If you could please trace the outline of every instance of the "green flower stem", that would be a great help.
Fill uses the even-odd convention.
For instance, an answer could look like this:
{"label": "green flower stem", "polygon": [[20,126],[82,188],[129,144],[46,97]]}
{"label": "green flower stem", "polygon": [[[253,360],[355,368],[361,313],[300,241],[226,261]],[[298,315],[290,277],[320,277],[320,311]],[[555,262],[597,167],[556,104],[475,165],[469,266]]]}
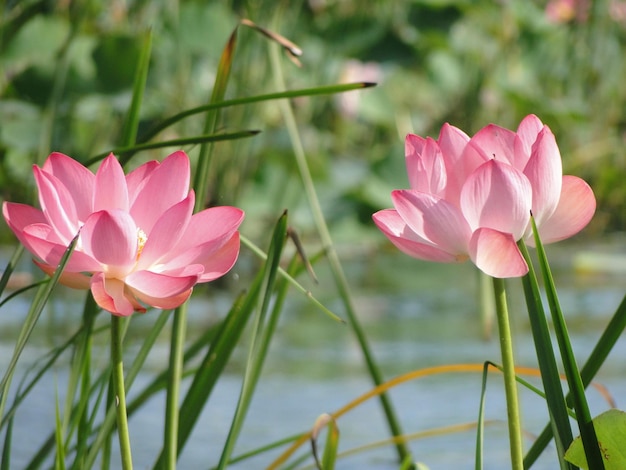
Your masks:
{"label": "green flower stem", "polygon": [[174,315],[170,354],[168,383],[166,403],[166,410],[164,434],[164,469],[175,469],[178,455],[179,404],[180,386],[183,370],[183,365],[184,347],[186,334],[187,316],[187,309],[188,303],[186,302],[177,308]]}
{"label": "green flower stem", "polygon": [[493,278],[496,312],[498,323],[499,335],[503,369],[507,407],[511,460],[513,470],[523,470],[523,456],[521,436],[521,429],[515,372],[514,358],[513,354],[512,341],[504,283],[504,279]]}
{"label": "green flower stem", "polygon": [[121,456],[122,466],[123,470],[132,470],[132,461],[130,440],[127,417],[124,378],[122,354],[122,332],[121,323],[122,319],[118,316],[112,315],[111,330],[111,353],[113,381],[116,396],[117,424]]}

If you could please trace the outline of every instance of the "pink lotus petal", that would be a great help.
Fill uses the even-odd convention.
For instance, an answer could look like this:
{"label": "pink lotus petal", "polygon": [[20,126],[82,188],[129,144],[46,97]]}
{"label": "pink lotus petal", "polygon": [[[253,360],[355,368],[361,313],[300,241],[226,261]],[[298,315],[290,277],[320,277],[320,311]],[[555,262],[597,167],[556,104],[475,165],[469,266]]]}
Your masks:
{"label": "pink lotus petal", "polygon": [[187,265],[175,267],[171,269],[162,267],[164,269],[157,271],[151,271],[151,272],[167,276],[174,277],[185,277],[194,276],[199,277],[204,271],[204,266],[200,264],[187,264]]}
{"label": "pink lotus petal", "polygon": [[235,232],[231,238],[222,246],[217,250],[212,252],[208,250],[202,252],[193,260],[203,266],[203,272],[199,277],[198,282],[207,282],[212,281],[222,276],[231,270],[237,260],[240,248],[240,241],[239,232]]}
{"label": "pink lotus petal", "polygon": [[512,234],[516,241],[524,234],[529,222],[532,198],[532,189],[528,180],[522,173],[506,163],[490,160],[477,169],[468,179],[465,184],[461,196],[461,208],[470,226],[474,230],[485,227]]}
{"label": "pink lotus petal", "polygon": [[467,253],[468,245],[471,234],[470,228],[458,208],[443,199],[431,195],[410,190],[392,191],[392,198],[395,208],[400,216],[412,230],[418,235],[444,251],[454,254],[460,254]]}
{"label": "pink lotus petal", "polygon": [[409,180],[411,189],[439,196],[442,196],[447,182],[446,169],[441,151],[437,143],[432,138],[427,138],[424,145],[421,153],[410,158],[407,155],[407,167]]}
{"label": "pink lotus petal", "polygon": [[[562,188],[559,203],[554,213],[538,227],[540,237],[543,244],[551,243],[565,239],[574,235],[584,228],[589,222],[594,214],[596,206],[595,198],[592,190],[585,181],[577,177],[569,175],[564,175],[562,181]],[[527,244],[531,246],[535,246],[532,231],[526,239]]]}
{"label": "pink lotus petal", "polygon": [[408,161],[420,156],[422,154],[426,139],[420,136],[413,134],[407,134],[405,138],[405,156]]}
{"label": "pink lotus petal", "polygon": [[147,305],[166,310],[169,309],[175,309],[184,303],[190,296],[193,290],[192,288],[177,295],[163,298],[153,297],[142,292],[136,291],[131,289],[133,293],[139,300]]}
{"label": "pink lotus petal", "polygon": [[128,213],[120,210],[94,212],[82,227],[80,239],[85,253],[91,256],[103,265],[103,270],[113,277],[123,278],[135,263],[138,245],[138,239],[137,228],[133,220]]}
{"label": "pink lotus petal", "polygon": [[479,151],[486,160],[492,159],[513,165],[514,161],[514,155],[513,151],[515,138],[516,134],[512,131],[493,124],[484,127],[475,134],[470,140],[469,145]]}
{"label": "pink lotus petal", "polygon": [[525,117],[518,126],[517,133],[518,138],[515,143],[515,162],[514,166],[519,169],[523,169],[526,165],[528,159],[531,153],[533,145],[544,126],[537,116],[531,114]]}
{"label": "pink lotus petal", "polygon": [[148,180],[149,175],[161,164],[158,161],[152,160],[145,163],[140,166],[126,175],[126,179],[129,201],[131,208],[134,203],[138,194],[140,193]]}
{"label": "pink lotus petal", "polygon": [[47,224],[48,222],[42,211],[33,207],[24,204],[7,202],[3,202],[2,209],[4,218],[11,229],[21,242],[23,243],[21,233],[26,226],[34,224]]}
{"label": "pink lotus petal", "polygon": [[244,212],[236,207],[226,206],[219,206],[203,210],[193,215],[186,230],[184,235],[174,249],[165,259],[169,260],[197,246],[204,245],[209,242],[216,244],[217,248],[227,241],[238,228],[242,222],[244,217]]}
{"label": "pink lotus petal", "polygon": [[95,301],[102,308],[117,316],[128,316],[136,311],[144,313],[146,309],[140,305],[137,301],[130,296],[126,296],[126,287],[124,283],[118,279],[106,278],[103,273],[98,273],[91,278],[91,291]]}
{"label": "pink lotus petal", "polygon": [[169,259],[158,267],[158,272],[169,272],[177,269],[181,266],[192,265],[199,265],[203,268],[198,282],[207,282],[223,275],[229,271],[235,263],[239,250],[239,232],[235,232],[228,237],[217,241],[209,241],[202,244],[193,246],[184,251],[177,251],[177,255]]}
{"label": "pink lotus petal", "polygon": [[445,155],[445,160],[452,166],[456,165],[461,157],[470,139],[468,135],[461,130],[446,123],[442,127],[439,134],[438,143],[443,155]]}
{"label": "pink lotus petal", "polygon": [[490,276],[498,278],[504,278],[519,277],[525,275],[528,271],[528,267],[511,234],[499,232],[499,231],[486,228],[482,228],[473,233],[470,243],[470,256],[472,260],[481,271]]}
{"label": "pink lotus petal", "polygon": [[409,182],[412,188],[414,183],[415,177],[419,170],[418,167],[419,162],[426,140],[425,138],[412,134],[407,134],[405,141],[405,161]]}
{"label": "pink lotus petal", "polygon": [[128,211],[129,207],[129,202],[126,178],[119,162],[111,153],[102,163],[96,174],[93,197],[93,211],[121,209],[120,210]]}
{"label": "pink lotus petal", "polygon": [[[22,233],[24,246],[34,255],[49,265],[57,266],[68,247],[57,238],[56,234],[50,226],[45,224],[32,224],[24,229]],[[84,253],[77,246],[72,253],[65,267],[66,271],[79,272],[92,272],[101,270],[101,265],[95,260],[88,255]]]}
{"label": "pink lotus petal", "polygon": [[48,222],[55,230],[64,242],[69,243],[78,231],[80,225],[73,197],[65,186],[57,178],[52,175],[47,173],[35,166],[33,169],[36,181],[39,191],[39,199],[42,210]]}
{"label": "pink lotus petal", "polygon": [[146,233],[150,233],[157,220],[165,211],[185,198],[189,192],[190,165],[188,156],[183,151],[178,151],[169,156],[149,174],[146,183],[139,191],[130,210],[137,225]]}
{"label": "pink lotus petal", "polygon": [[138,270],[146,269],[151,265],[158,262],[164,257],[170,255],[171,250],[179,241],[187,229],[190,222],[195,201],[195,197],[192,190],[188,197],[179,203],[174,205],[163,214],[157,221],[152,230],[148,235],[147,239],[136,268]]}
{"label": "pink lotus petal", "polygon": [[434,246],[412,231],[404,221],[394,209],[385,209],[374,214],[373,217],[374,222],[387,238],[399,249],[406,254],[412,257],[428,261],[443,262],[449,263],[463,261],[463,259]]}
{"label": "pink lotus petal", "polygon": [[[62,273],[59,279],[59,283],[71,288],[80,289],[90,289],[91,277],[80,272],[67,272],[67,265],[66,268]],[[53,275],[57,268],[58,267],[42,263],[36,260],[33,260],[36,265],[49,276]]]}
{"label": "pink lotus petal", "polygon": [[42,167],[43,171],[52,175],[58,179],[67,189],[74,199],[76,210],[79,220],[84,221],[93,210],[92,204],[95,175],[88,169],[77,161],[66,155],[56,152],[51,153]]}
{"label": "pink lotus petal", "polygon": [[533,146],[530,158],[523,172],[529,180],[533,191],[532,212],[539,226],[545,219],[550,217],[556,208],[561,194],[562,172],[561,156],[553,134],[546,125],[538,136]]}
{"label": "pink lotus petal", "polygon": [[447,181],[446,186],[445,199],[454,204],[458,205],[463,184],[469,175],[478,167],[486,161],[486,157],[480,152],[473,147],[469,145],[470,139],[467,135],[457,128],[446,123],[442,128],[440,133],[439,142],[447,172]]}
{"label": "pink lotus petal", "polygon": [[197,283],[198,276],[194,274],[180,277],[146,271],[135,271],[127,276],[126,280],[126,284],[134,290],[155,298],[165,298],[175,296],[190,289]]}

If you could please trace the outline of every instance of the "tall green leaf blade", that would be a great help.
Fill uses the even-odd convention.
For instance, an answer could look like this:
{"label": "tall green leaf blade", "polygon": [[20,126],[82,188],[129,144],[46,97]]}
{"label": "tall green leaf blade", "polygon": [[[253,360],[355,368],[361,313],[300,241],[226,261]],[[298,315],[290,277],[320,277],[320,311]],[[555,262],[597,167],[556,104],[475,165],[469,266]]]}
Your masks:
{"label": "tall green leaf blade", "polygon": [[[315,187],[302,142],[292,107],[288,101],[280,100],[279,105],[291,142],[298,171],[303,183],[303,188],[313,215],[315,225],[326,251],[332,274],[348,318],[348,322],[354,333],[364,358],[370,376],[375,385],[381,385],[384,381],[383,376],[377,364],[364,331],[357,316],[349,286],[327,225]],[[394,437],[399,437],[396,447],[400,461],[404,460],[410,453],[405,442],[400,438],[403,434],[400,423],[387,393],[383,393],[378,396],[390,430]],[[277,89],[283,90],[286,88],[279,57],[277,47],[270,47],[270,59]]]}
{"label": "tall green leaf blade", "polygon": [[54,288],[57,284],[64,269],[76,245],[78,238],[78,233],[68,246],[49,282],[40,286],[31,304],[28,314],[17,339],[13,354],[2,379],[0,382],[0,416],[4,416],[4,410],[11,382],[18,360]]}
{"label": "tall green leaf blade", "polygon": [[263,291],[264,295],[261,306],[256,316],[252,334],[252,339],[249,351],[246,369],[239,399],[231,426],[217,468],[222,469],[226,468],[245,418],[264,362],[266,350],[273,332],[273,326],[265,327],[264,322],[271,301],[283,247],[285,242],[287,229],[287,214],[283,213],[276,225],[272,236],[272,240],[268,251],[267,260],[263,270]]}
{"label": "tall green leaf blade", "polygon": [[[226,92],[236,46],[237,28],[235,28],[223,50],[217,69],[215,82],[210,100],[212,104],[223,100]],[[207,198],[211,159],[212,152],[213,148],[211,143],[205,143],[201,147],[195,176],[193,186],[196,193],[196,198],[195,211],[199,211],[203,208]],[[213,108],[207,112],[204,127],[204,134],[211,134],[215,132],[217,128],[219,116],[219,108]]]}
{"label": "tall green leaf blade", "polygon": [[55,470],[65,470],[65,448],[63,435],[64,433],[64,428],[61,417],[59,406],[58,393],[55,393],[55,439],[56,445],[55,466]]}
{"label": "tall green leaf blade", "polygon": [[585,394],[585,388],[574,355],[566,325],[545,251],[540,239],[533,216],[531,217],[534,239],[551,315],[565,373],[572,397],[578,424],[588,463],[595,470],[600,470],[604,468],[603,460]]}
{"label": "tall green leaf blade", "polygon": [[[561,381],[547,321],[534,268],[527,248],[523,241],[519,241],[518,245],[529,267],[529,272],[522,278],[522,282],[531,328],[534,343],[542,381],[546,396],[547,409],[549,413],[552,432],[555,437],[555,441],[559,463],[561,469],[570,469],[571,465],[564,459],[565,452],[573,440],[573,436],[569,419]],[[525,461],[529,458],[525,456]]]}
{"label": "tall green leaf blade", "polygon": [[4,441],[2,452],[2,458],[0,462],[0,470],[10,470],[11,466],[11,450],[12,440],[13,420],[12,416],[8,421],[8,425],[5,432]]}
{"label": "tall green leaf blade", "polygon": [[[0,295],[3,293],[8,283],[10,277],[14,271],[16,265],[24,250],[24,246],[20,244],[15,250],[3,272],[0,278]],[[6,299],[4,299],[3,302],[4,303]]]}
{"label": "tall green leaf blade", "polygon": [[130,145],[135,144],[139,125],[141,104],[144,96],[150,61],[152,44],[152,30],[148,30],[144,35],[140,54],[135,74],[131,104],[128,111],[121,141],[123,145]]}
{"label": "tall green leaf blade", "polygon": [[200,106],[188,109],[170,117],[157,124],[143,135],[138,138],[140,143],[148,142],[159,133],[167,128],[188,117],[205,112],[229,107],[283,99],[289,99],[303,97],[324,95],[340,93],[370,87],[375,85],[374,83],[362,82],[355,83],[340,84],[295,90],[291,90],[247,97],[213,102]]}
{"label": "tall green leaf blade", "polygon": [[[236,346],[257,301],[263,276],[259,275],[252,284],[249,291],[245,297],[241,297],[234,303],[226,317],[222,322],[218,331],[211,340],[211,344],[197,369],[194,373],[192,382],[182,403],[179,411],[178,452],[182,451],[200,415],[200,412],[211,395],[217,382],[221,375],[232,353]],[[163,450],[153,468],[161,468],[163,461]],[[129,407],[134,410],[134,404]]]}

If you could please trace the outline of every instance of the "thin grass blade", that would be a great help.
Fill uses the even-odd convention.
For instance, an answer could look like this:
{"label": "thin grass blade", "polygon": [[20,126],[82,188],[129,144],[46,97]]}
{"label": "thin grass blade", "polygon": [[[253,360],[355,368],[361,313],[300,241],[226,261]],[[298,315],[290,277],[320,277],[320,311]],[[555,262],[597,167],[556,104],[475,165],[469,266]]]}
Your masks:
{"label": "thin grass blade", "polygon": [[121,147],[115,148],[109,151],[96,155],[85,162],[85,166],[89,166],[103,159],[111,153],[117,155],[121,164],[126,164],[134,154],[140,151],[171,147],[178,148],[193,145],[246,138],[254,136],[261,132],[257,130],[243,130],[227,133],[223,133],[200,135],[187,138],[181,138],[164,141],[139,144],[133,144]]}
{"label": "thin grass blade", "polygon": [[[0,278],[0,295],[3,293],[14,270],[16,265],[24,250],[24,246],[20,244],[14,251],[2,274]],[[0,306],[7,300],[5,298]]]}
{"label": "thin grass blade", "polygon": [[123,129],[123,133],[121,141],[123,145],[133,145],[136,141],[140,118],[140,111],[145,89],[148,73],[151,54],[152,42],[152,30],[149,30],[143,34],[143,42],[135,73],[134,80],[132,98],[131,102]]}
{"label": "thin grass blade", "polygon": [[[237,32],[237,28],[235,28],[222,52],[216,73],[216,77],[210,101],[211,104],[222,101],[226,92],[236,46]],[[204,206],[208,193],[208,186],[211,162],[211,157],[213,148],[210,141],[202,145],[198,159],[198,165],[195,176],[193,186],[196,193],[196,202],[195,211],[201,210]],[[207,112],[204,127],[204,134],[213,134],[216,130],[219,117],[219,108],[213,108]]]}
{"label": "thin grass blade", "polygon": [[[312,295],[311,291],[308,290],[286,271],[279,267],[277,272],[284,278],[297,290],[306,296],[312,303],[315,307],[319,309],[325,314],[335,321],[342,323],[346,322],[337,315],[331,311]],[[241,243],[247,247],[256,255],[261,259],[266,260],[267,256],[264,252],[245,236],[241,234]]]}
{"label": "thin grass blade", "polygon": [[340,84],[280,92],[266,94],[234,99],[219,101],[188,109],[170,117],[157,124],[144,134],[140,136],[138,142],[141,143],[147,142],[156,136],[157,134],[188,117],[210,111],[224,108],[280,99],[289,99],[301,97],[335,94],[375,86],[375,83],[363,82]]}
{"label": "thin grass blade", "polygon": [[7,428],[5,432],[4,441],[2,452],[2,458],[0,462],[0,470],[11,470],[11,452],[12,440],[13,420],[12,416],[8,421]]}
{"label": "thin grass blade", "polygon": [[55,439],[56,445],[55,466],[55,470],[65,470],[65,448],[63,434],[64,436],[64,429],[61,417],[59,406],[58,391],[55,394]]}
{"label": "thin grass blade", "polygon": [[480,400],[476,437],[475,460],[475,470],[482,470],[483,466],[484,433],[484,415],[486,391],[488,372],[490,363],[486,361],[483,368]]}

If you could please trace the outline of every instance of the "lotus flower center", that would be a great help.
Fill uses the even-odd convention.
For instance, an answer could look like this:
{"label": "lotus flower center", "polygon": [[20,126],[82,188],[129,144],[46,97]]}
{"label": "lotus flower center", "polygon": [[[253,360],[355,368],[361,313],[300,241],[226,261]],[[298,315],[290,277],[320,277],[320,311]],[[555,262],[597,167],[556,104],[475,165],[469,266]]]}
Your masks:
{"label": "lotus flower center", "polygon": [[142,229],[138,228],[137,229],[137,250],[136,261],[138,261],[140,257],[146,242],[148,238],[146,234]]}

